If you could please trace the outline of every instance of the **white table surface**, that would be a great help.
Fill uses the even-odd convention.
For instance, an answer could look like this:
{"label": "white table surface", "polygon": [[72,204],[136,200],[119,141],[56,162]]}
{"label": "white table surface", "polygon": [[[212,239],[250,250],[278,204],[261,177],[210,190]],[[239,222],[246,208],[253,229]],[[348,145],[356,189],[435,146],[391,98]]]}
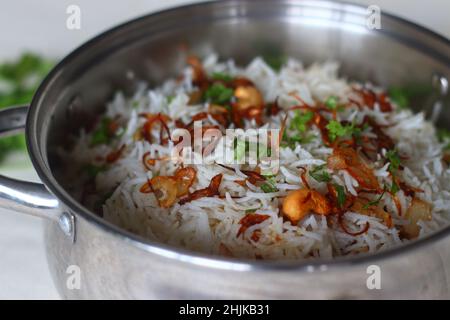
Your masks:
{"label": "white table surface", "polygon": [[[55,57],[61,57],[94,35],[114,25],[145,13],[194,1],[190,0],[133,0],[118,2],[103,0],[90,1],[86,0],[14,0],[3,4],[0,13],[0,37],[2,45],[0,52],[0,61],[19,55],[23,50],[30,50]],[[51,279],[45,258],[41,221],[36,218],[0,209],[0,299],[60,299]],[[354,0],[354,2],[377,5],[386,10],[424,25],[450,38],[450,20],[448,16],[450,9],[450,1],[444,0],[394,0]],[[0,173],[28,180],[37,180],[36,174],[23,156],[11,160],[0,166]],[[77,4],[81,9],[81,29],[69,31],[66,27],[66,7],[71,4]]]}

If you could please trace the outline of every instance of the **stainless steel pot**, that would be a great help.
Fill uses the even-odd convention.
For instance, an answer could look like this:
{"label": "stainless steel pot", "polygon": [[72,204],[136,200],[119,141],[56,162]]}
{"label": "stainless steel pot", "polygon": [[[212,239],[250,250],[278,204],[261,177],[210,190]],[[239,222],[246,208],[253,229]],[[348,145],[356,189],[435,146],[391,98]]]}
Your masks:
{"label": "stainless steel pot", "polygon": [[[201,54],[211,47],[223,57],[234,57],[240,63],[247,63],[253,56],[277,50],[307,62],[335,59],[342,62],[342,73],[356,80],[369,80],[385,86],[414,83],[431,89],[430,94],[414,100],[421,107],[428,105],[426,101],[446,94],[446,76],[450,75],[450,44],[448,40],[421,27],[387,14],[381,14],[381,30],[369,30],[366,25],[366,8],[344,3],[321,1],[267,0],[246,0],[203,3],[177,8],[142,17],[108,31],[85,44],[63,60],[42,83],[29,108],[21,107],[0,112],[0,134],[9,134],[25,127],[29,154],[43,184],[24,182],[0,176],[0,206],[45,218],[45,236],[49,266],[59,292],[65,298],[355,298],[448,298],[450,285],[450,227],[423,240],[369,256],[347,257],[334,260],[288,261],[271,262],[236,260],[208,256],[147,241],[107,223],[75,201],[60,182],[58,171],[59,165],[52,149],[63,142],[64,136],[78,128],[92,115],[101,111],[101,106],[118,87],[132,93],[135,78],[156,83],[175,74],[179,64],[180,44],[188,45],[191,51]],[[371,271],[377,273],[378,267],[381,275],[381,289],[371,289]],[[450,111],[447,107],[439,118],[440,124],[449,127]],[[442,91],[434,93],[431,81],[433,76]],[[79,270],[81,278],[80,289],[72,282]]]}

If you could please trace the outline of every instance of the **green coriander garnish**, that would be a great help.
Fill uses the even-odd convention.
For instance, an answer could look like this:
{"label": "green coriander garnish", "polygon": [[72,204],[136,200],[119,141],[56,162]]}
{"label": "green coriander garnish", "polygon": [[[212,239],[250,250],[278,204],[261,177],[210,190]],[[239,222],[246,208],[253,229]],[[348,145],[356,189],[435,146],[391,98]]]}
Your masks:
{"label": "green coriander garnish", "polygon": [[329,140],[334,141],[339,137],[350,136],[356,133],[356,134],[360,133],[360,129],[354,126],[354,124],[350,124],[344,125],[338,121],[334,120],[332,120],[327,124],[326,128],[328,129]]}
{"label": "green coriander garnish", "polygon": [[266,193],[270,193],[277,192],[278,190],[275,185],[276,182],[274,176],[272,175],[265,175],[266,179],[266,181],[265,183],[261,185],[261,189]]}
{"label": "green coriander garnish", "polygon": [[265,183],[261,185],[261,189],[266,193],[271,193],[276,192],[279,190],[276,187],[268,183]]}
{"label": "green coriander garnish", "polygon": [[393,181],[390,187],[390,191],[394,196],[400,189],[400,188],[396,182],[394,181]]}
{"label": "green coriander garnish", "polygon": [[382,193],[374,200],[367,203],[363,206],[363,209],[367,209],[372,206],[377,206],[383,197],[386,191],[386,189],[384,189]]}
{"label": "green coriander garnish", "polygon": [[394,195],[400,190],[400,188],[396,182],[395,180],[395,176],[398,169],[399,169],[401,160],[396,150],[390,150],[386,152],[386,158],[387,158],[389,162],[388,171],[391,173],[392,177],[392,181],[393,181],[389,189],[390,189],[390,193]]}
{"label": "green coriander garnish", "polygon": [[308,122],[312,120],[314,115],[312,111],[301,112],[297,109],[293,118],[290,125],[290,129],[295,129],[302,133],[306,131]]}
{"label": "green coriander garnish", "polygon": [[93,132],[91,140],[91,145],[94,146],[102,144],[107,144],[109,143],[111,139],[110,130],[109,128],[112,120],[107,117],[103,117],[100,123],[100,124],[97,129]]}
{"label": "green coriander garnish", "polygon": [[309,171],[309,175],[317,181],[320,182],[327,182],[331,181],[331,178],[329,174],[325,169],[326,164],[324,164],[314,168],[314,169]]}
{"label": "green coriander garnish", "polygon": [[338,106],[338,98],[335,96],[330,96],[325,102],[325,106],[330,109],[332,110],[336,110]]}
{"label": "green coriander garnish", "polygon": [[333,184],[334,187],[337,193],[337,200],[339,208],[342,208],[345,203],[346,200],[346,196],[345,192],[344,187],[338,184]]}
{"label": "green coriander garnish", "polygon": [[400,158],[396,150],[390,150],[386,152],[386,158],[388,159],[390,163],[388,169],[388,170],[391,174],[395,174],[395,173],[398,169],[400,165]]}
{"label": "green coriander garnish", "polygon": [[167,98],[167,104],[170,105],[175,98],[177,96],[173,95],[169,95],[171,96],[167,96],[166,100]]}
{"label": "green coriander garnish", "polygon": [[307,144],[313,141],[316,136],[311,134],[312,135],[306,135],[298,133],[291,136],[288,136],[284,131],[281,146],[284,147],[288,147],[292,149],[294,149],[297,143],[303,144]]}
{"label": "green coriander garnish", "polygon": [[204,97],[205,99],[211,101],[212,103],[221,105],[225,104],[229,102],[233,95],[233,90],[230,88],[225,87],[223,84],[219,83],[215,83],[206,90]]}

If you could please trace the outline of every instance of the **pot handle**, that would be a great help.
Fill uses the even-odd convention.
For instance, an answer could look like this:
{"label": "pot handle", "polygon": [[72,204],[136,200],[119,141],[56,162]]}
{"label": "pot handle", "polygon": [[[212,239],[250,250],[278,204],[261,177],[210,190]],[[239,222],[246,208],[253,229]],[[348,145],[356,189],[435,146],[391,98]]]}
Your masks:
{"label": "pot handle", "polygon": [[[0,207],[13,210],[40,217],[60,222],[62,215],[58,200],[47,190],[43,184],[18,180],[0,175]],[[0,110],[0,137],[12,135],[24,130],[28,110],[28,106],[18,106]]]}

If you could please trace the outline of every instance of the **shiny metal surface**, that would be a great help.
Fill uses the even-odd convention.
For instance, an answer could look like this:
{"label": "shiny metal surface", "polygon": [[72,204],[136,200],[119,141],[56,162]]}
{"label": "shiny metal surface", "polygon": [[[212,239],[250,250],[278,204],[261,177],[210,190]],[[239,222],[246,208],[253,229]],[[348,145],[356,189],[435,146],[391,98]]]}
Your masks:
{"label": "shiny metal surface", "polygon": [[434,123],[438,122],[439,118],[443,113],[443,108],[445,108],[445,99],[447,98],[449,91],[449,86],[448,79],[446,76],[439,73],[436,73],[432,75],[431,83],[434,93],[430,99],[431,102],[429,107],[425,107],[424,113],[426,118],[427,119]]}
{"label": "shiny metal surface", "polygon": [[0,137],[4,137],[16,134],[24,130],[26,122],[26,118],[27,114],[28,106],[19,106],[17,107],[11,107],[0,111],[1,116],[0,119]]}
{"label": "shiny metal surface", "polygon": [[[43,184],[22,181],[10,178],[0,175],[0,207],[13,210],[56,221],[59,219],[60,212],[58,200],[54,196],[49,193]],[[0,110],[0,136],[5,136],[12,135],[24,130],[28,106],[22,106],[20,107],[13,107],[8,109]]]}
{"label": "shiny metal surface", "polygon": [[[27,121],[27,137],[30,156],[41,179],[58,200],[62,209],[75,217],[76,237],[74,242],[64,235],[57,223],[48,220],[45,232],[49,265],[59,291],[64,298],[377,298],[448,298],[450,285],[450,249],[449,228],[409,245],[384,251],[376,255],[340,258],[335,260],[287,261],[248,261],[206,256],[142,239],[107,223],[76,202],[70,195],[70,185],[62,185],[60,177],[62,170],[54,149],[65,142],[64,137],[86,124],[96,115],[117,87],[132,93],[137,78],[155,84],[174,74],[183,62],[184,52],[180,46],[201,55],[213,48],[222,58],[233,57],[240,63],[246,63],[254,56],[277,50],[287,55],[299,58],[306,63],[334,59],[342,62],[342,73],[355,80],[370,81],[384,86],[413,84],[422,86],[427,94],[414,99],[416,110],[421,110],[437,93],[443,107],[437,119],[439,125],[449,127],[448,95],[433,89],[432,78],[437,73],[448,79],[450,74],[450,41],[427,30],[398,18],[382,14],[382,30],[366,29],[366,9],[349,4],[323,1],[265,0],[242,0],[199,4],[174,9],[143,17],[111,30],[87,43],[63,60],[42,84],[33,100]],[[371,265],[379,266],[381,273],[381,290],[369,290],[367,267]],[[68,266],[79,265],[81,272],[81,288],[72,290],[67,286]]]}

